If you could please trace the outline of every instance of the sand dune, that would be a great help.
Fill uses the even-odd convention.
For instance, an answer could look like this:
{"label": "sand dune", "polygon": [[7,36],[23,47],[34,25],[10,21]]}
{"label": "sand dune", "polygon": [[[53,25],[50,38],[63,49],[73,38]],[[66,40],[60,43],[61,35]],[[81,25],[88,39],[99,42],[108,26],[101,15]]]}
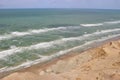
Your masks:
{"label": "sand dune", "polygon": [[30,68],[23,71],[16,72],[11,74],[7,76],[0,80],[120,80],[120,40],[117,41],[113,41],[96,48],[88,50],[82,53],[72,57],[68,57],[67,59],[60,59],[54,62],[48,66],[48,65],[43,68],[37,67]]}

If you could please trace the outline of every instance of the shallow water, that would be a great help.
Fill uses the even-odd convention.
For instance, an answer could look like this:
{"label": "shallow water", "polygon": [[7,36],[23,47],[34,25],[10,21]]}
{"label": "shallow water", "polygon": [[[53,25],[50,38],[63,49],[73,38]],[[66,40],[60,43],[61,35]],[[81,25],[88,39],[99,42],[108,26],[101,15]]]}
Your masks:
{"label": "shallow water", "polygon": [[99,10],[69,9],[13,9],[9,10],[5,9],[6,10],[2,9],[0,11],[0,67],[2,72],[6,69],[10,69],[17,68],[21,66],[26,66],[34,64],[35,62],[38,63],[43,60],[44,60],[57,56],[68,53],[71,51],[81,51],[86,48],[88,48],[88,45],[93,43],[97,41],[102,41],[115,37],[120,36],[120,11],[118,10]]}

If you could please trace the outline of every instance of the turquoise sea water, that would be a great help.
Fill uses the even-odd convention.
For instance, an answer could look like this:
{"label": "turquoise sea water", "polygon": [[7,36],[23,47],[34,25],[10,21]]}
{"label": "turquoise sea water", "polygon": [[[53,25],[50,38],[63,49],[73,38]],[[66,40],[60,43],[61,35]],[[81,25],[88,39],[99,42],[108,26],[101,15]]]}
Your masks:
{"label": "turquoise sea water", "polygon": [[80,50],[80,51],[88,47],[89,44],[99,41],[103,41],[107,39],[115,37],[120,35],[120,10],[102,10],[82,9],[0,9],[0,72],[1,72],[5,70],[13,69],[25,66],[31,65],[35,63],[38,63],[56,56],[62,55],[70,52],[71,51]]}

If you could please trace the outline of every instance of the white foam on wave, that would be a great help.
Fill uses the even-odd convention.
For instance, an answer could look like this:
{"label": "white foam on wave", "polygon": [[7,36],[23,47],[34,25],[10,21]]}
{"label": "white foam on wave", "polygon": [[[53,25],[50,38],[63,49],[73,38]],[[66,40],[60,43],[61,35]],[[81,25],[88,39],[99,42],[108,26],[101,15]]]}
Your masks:
{"label": "white foam on wave", "polygon": [[40,49],[45,49],[53,47],[56,45],[62,45],[60,44],[64,45],[64,44],[69,41],[73,41],[77,40],[81,41],[85,39],[93,36],[97,36],[98,35],[107,33],[112,32],[120,31],[120,28],[116,28],[118,29],[114,29],[102,30],[100,32],[96,32],[89,34],[85,34],[81,36],[76,37],[64,38],[61,39],[48,42],[44,42],[33,45],[26,47],[17,47],[7,50],[1,51],[0,54],[0,59],[10,55],[18,53],[23,52],[26,50]]}
{"label": "white foam on wave", "polygon": [[101,26],[105,24],[119,24],[120,22],[120,20],[116,21],[110,21],[101,23],[89,24],[80,24],[80,26],[87,27],[94,27]]}
{"label": "white foam on wave", "polygon": [[89,27],[101,26],[104,24],[102,23],[98,23],[96,24],[80,24],[80,26]]}
{"label": "white foam on wave", "polygon": [[113,21],[105,22],[103,23],[112,24],[119,24],[120,23],[120,19],[119,21]]}
{"label": "white foam on wave", "polygon": [[56,58],[63,55],[67,54],[72,51],[85,47],[92,44],[96,42],[99,42],[104,41],[108,39],[120,36],[120,34],[116,35],[110,35],[107,37],[103,37],[100,39],[95,40],[87,42],[85,44],[71,48],[66,50],[60,51],[56,53],[53,55],[49,56],[45,56],[39,59],[33,61],[29,61],[25,62],[22,64],[18,66],[14,67],[4,67],[0,69],[0,73],[9,71],[13,70],[17,70],[29,67],[33,65],[47,61],[52,60],[50,59]]}
{"label": "white foam on wave", "polygon": [[12,32],[9,34],[0,35],[0,40],[8,39],[16,37],[22,37],[23,36],[36,34],[43,33],[50,31],[59,30],[63,30],[71,28],[81,28],[78,26],[73,26],[75,27],[67,26],[69,27],[64,27],[50,28],[40,29],[34,30],[36,29],[32,30],[29,30],[25,32],[17,32],[19,31]]}
{"label": "white foam on wave", "polygon": [[16,37],[20,37],[24,36],[29,35],[37,34],[46,32],[51,31],[65,29],[77,28],[81,28],[79,27],[81,26],[88,27],[94,27],[101,26],[105,24],[119,24],[120,22],[120,20],[116,21],[112,21],[100,23],[92,24],[80,24],[80,26],[73,26],[63,27],[52,28],[38,29],[29,30],[25,32],[20,32],[18,31],[12,32],[9,34],[0,35],[0,40],[3,40],[12,38]]}

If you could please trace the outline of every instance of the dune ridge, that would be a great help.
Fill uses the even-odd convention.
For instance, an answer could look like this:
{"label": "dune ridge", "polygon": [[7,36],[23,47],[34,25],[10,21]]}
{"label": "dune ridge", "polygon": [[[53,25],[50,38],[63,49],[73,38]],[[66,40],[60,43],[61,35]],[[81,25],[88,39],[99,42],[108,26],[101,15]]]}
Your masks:
{"label": "dune ridge", "polygon": [[43,68],[38,68],[40,67],[27,69],[23,71],[21,71],[15,72],[1,79],[2,80],[120,80],[120,40],[116,40],[118,41],[111,41],[101,46],[97,47],[93,49],[91,49],[74,56],[66,58],[67,59],[60,59],[57,61]]}

